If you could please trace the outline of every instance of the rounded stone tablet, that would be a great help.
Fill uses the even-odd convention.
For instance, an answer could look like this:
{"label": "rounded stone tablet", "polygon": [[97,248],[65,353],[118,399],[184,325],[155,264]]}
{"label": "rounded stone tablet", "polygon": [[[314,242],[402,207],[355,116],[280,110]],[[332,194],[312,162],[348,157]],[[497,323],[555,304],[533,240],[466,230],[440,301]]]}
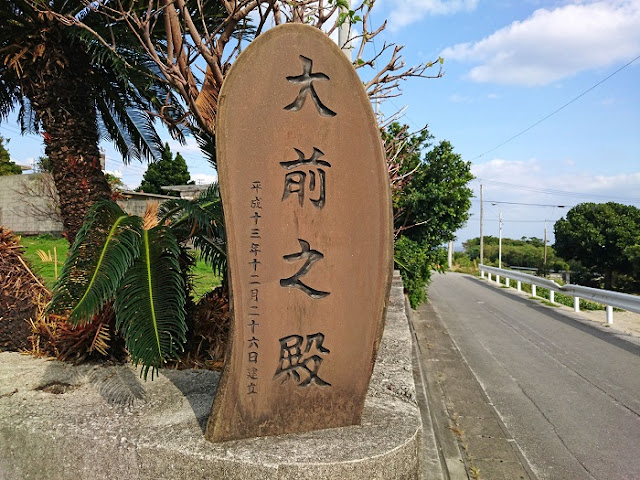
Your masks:
{"label": "rounded stone tablet", "polygon": [[230,349],[207,429],[207,438],[214,441],[304,431],[359,423],[380,336],[392,269],[392,218],[388,176],[379,131],[367,94],[356,72],[341,50],[320,30],[301,24],[287,24],[262,33],[237,59],[220,91],[216,138],[219,175],[226,225],[233,319]]}

